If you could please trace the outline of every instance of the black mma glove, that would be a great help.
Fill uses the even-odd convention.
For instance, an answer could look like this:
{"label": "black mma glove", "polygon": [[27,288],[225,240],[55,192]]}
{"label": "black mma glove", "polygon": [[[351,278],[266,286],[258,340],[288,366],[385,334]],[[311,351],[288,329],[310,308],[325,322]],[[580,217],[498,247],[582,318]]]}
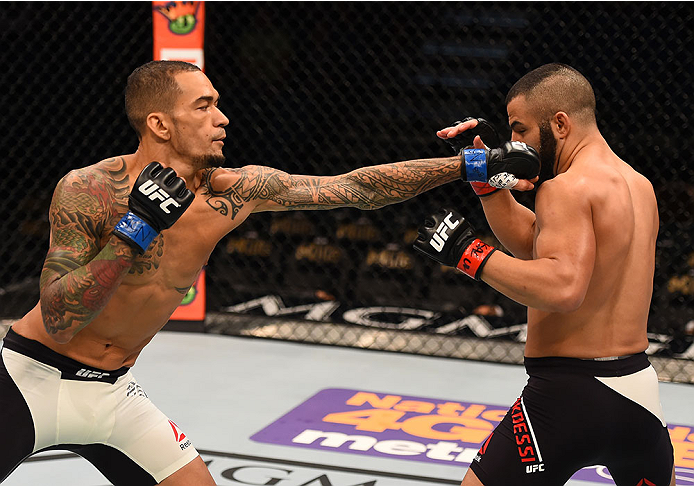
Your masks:
{"label": "black mma glove", "polygon": [[184,180],[178,177],[172,168],[164,168],[157,162],[152,162],[145,167],[138,177],[129,196],[129,210],[117,224],[114,229],[115,234],[133,246],[140,253],[144,253],[158,233],[174,224],[191,204],[194,198],[194,193],[187,189]]}
{"label": "black mma glove", "polygon": [[[514,187],[519,179],[531,179],[539,175],[539,157],[536,151],[521,142],[506,142],[498,148],[500,144],[498,134],[492,125],[483,118],[477,118],[478,124],[474,127],[453,138],[446,140],[452,147],[456,153],[461,155],[464,163],[461,169],[461,179],[470,182],[476,194],[481,197],[486,196],[500,189],[509,189]],[[484,149],[472,149],[472,142],[478,134],[488,147]],[[469,117],[453,124],[455,125],[474,119]]]}
{"label": "black mma glove", "polygon": [[474,279],[479,280],[482,269],[489,257],[497,249],[476,238],[473,227],[456,211],[443,208],[427,218],[422,226],[418,230],[418,236],[413,245],[414,249],[426,255],[442,264],[456,268]]}
{"label": "black mma glove", "polygon": [[464,162],[463,179],[472,182],[487,182],[493,187],[510,189],[516,185],[518,179],[532,179],[539,174],[540,166],[539,156],[533,148],[522,142],[509,141],[502,144],[500,148],[490,149],[485,148],[479,149],[471,148],[463,149],[462,157]]}
{"label": "black mma glove", "polygon": [[[500,141],[498,133],[491,123],[482,118],[476,118],[478,124],[473,128],[467,130],[455,137],[444,140],[452,147],[456,154],[460,154],[463,149],[472,147],[474,139],[478,134],[484,143],[489,148],[496,148],[500,146]],[[476,119],[472,117],[467,117],[460,121],[453,122],[452,127]]]}

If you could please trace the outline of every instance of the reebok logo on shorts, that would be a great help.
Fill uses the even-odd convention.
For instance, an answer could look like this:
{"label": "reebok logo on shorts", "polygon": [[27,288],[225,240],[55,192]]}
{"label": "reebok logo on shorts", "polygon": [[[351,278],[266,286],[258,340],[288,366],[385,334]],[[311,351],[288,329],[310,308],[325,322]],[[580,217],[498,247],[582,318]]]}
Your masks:
{"label": "reebok logo on shorts", "polygon": [[477,454],[474,459],[475,461],[480,462],[482,457],[485,453],[491,439],[494,434],[494,432],[492,432],[488,437],[481,448],[479,450]]}
{"label": "reebok logo on shorts", "polygon": [[[168,421],[173,431],[175,439],[179,443],[179,447],[184,450],[191,445],[190,440],[186,438],[186,436],[174,422],[168,419]],[[185,442],[183,442],[184,440],[185,438]]]}

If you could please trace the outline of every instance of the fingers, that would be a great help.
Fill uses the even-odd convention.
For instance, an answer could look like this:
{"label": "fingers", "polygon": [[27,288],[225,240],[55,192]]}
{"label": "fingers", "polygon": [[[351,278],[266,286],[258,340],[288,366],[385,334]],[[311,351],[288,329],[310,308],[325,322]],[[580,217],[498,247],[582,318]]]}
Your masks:
{"label": "fingers", "polygon": [[[518,180],[517,184],[513,187],[513,190],[522,191],[528,191],[534,189],[534,184],[528,180],[522,179],[523,180]],[[537,178],[533,179],[537,181]]]}
{"label": "fingers", "polygon": [[473,147],[479,149],[486,148],[485,144],[484,144],[479,135],[478,135],[474,138],[473,143]]}
{"label": "fingers", "polygon": [[454,126],[445,128],[441,130],[437,131],[437,136],[444,139],[449,138],[453,138],[463,132],[472,128],[476,127],[478,123],[477,119],[472,119]]}

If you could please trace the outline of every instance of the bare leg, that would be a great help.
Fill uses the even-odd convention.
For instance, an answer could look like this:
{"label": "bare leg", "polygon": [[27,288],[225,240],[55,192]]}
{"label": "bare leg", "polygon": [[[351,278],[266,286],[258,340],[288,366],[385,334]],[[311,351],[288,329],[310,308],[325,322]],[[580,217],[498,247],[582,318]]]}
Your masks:
{"label": "bare leg", "polygon": [[484,486],[483,484],[472,470],[473,469],[468,469],[468,470],[461,484],[461,486]]}
{"label": "bare leg", "polygon": [[163,486],[189,486],[193,485],[198,486],[215,486],[215,483],[204,462],[200,456],[198,457],[168,477],[159,484]]}
{"label": "bare leg", "polygon": [[670,486],[676,486],[675,477],[675,467],[673,464],[672,477],[671,481]]}

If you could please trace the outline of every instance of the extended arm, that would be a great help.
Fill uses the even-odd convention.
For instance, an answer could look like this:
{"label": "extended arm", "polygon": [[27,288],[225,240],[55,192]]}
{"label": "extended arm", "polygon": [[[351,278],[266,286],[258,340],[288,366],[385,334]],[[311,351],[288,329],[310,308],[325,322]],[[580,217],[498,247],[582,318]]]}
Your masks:
{"label": "extended arm", "polygon": [[406,200],[443,184],[460,179],[461,163],[460,157],[418,160],[364,167],[336,176],[318,176],[294,175],[272,168],[260,166],[248,166],[238,169],[211,169],[204,174],[206,191],[203,195],[211,206],[221,213],[229,215],[233,218],[247,204],[253,212],[310,209],[331,209],[341,207],[353,207],[363,209],[374,209]]}

